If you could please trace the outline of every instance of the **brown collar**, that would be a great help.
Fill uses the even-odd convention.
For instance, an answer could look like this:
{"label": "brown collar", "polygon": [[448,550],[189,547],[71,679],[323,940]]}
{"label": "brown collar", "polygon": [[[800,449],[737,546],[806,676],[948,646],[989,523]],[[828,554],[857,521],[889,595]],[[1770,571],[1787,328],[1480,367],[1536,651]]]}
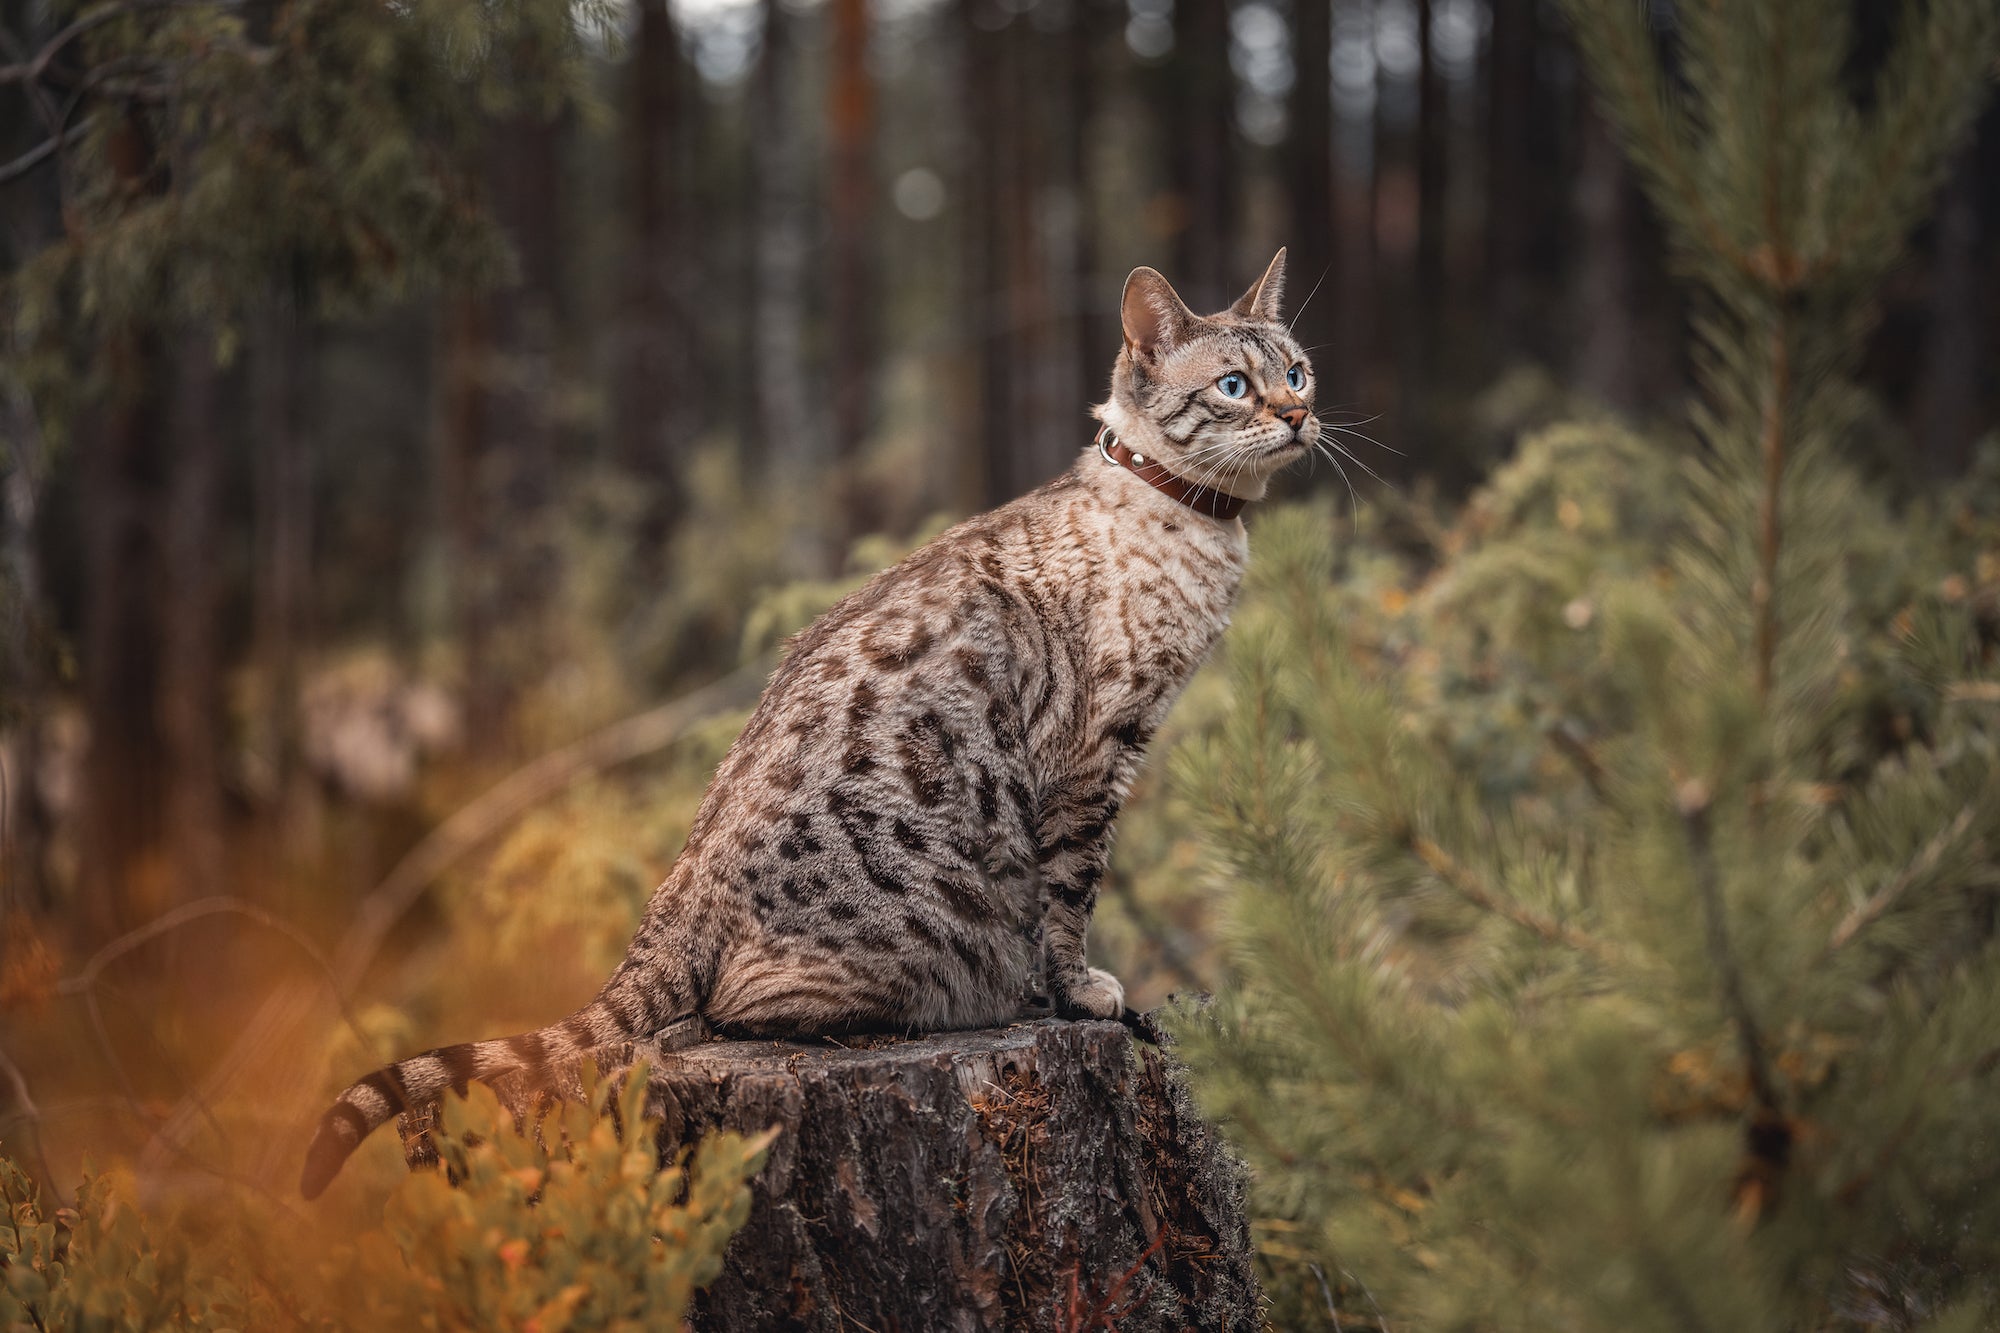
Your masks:
{"label": "brown collar", "polygon": [[1124,467],[1145,482],[1178,502],[1206,516],[1226,522],[1237,517],[1248,501],[1209,486],[1192,483],[1170,471],[1159,461],[1134,452],[1117,439],[1108,425],[1098,431],[1096,442],[1100,453],[1108,463]]}

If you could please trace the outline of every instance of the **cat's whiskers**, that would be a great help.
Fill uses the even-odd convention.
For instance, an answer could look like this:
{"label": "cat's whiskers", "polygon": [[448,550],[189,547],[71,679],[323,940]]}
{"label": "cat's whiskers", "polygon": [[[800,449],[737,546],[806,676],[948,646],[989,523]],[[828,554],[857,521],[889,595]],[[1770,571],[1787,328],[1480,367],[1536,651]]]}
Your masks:
{"label": "cat's whiskers", "polygon": [[[1228,479],[1231,483],[1254,458],[1254,454],[1247,450],[1234,448],[1217,460],[1204,472],[1204,479],[1197,484],[1211,485],[1222,478],[1222,469],[1234,465]],[[1229,445],[1234,446],[1236,441],[1227,441]],[[1228,490],[1226,485],[1217,489]]]}
{"label": "cat's whiskers", "polygon": [[1319,418],[1323,428],[1340,432],[1365,441],[1389,452],[1402,456],[1402,451],[1386,444],[1363,432],[1353,429],[1357,426],[1369,424],[1381,418],[1379,414],[1346,422],[1334,422]]}
{"label": "cat's whiskers", "polygon": [[1198,468],[1212,459],[1218,464],[1226,462],[1230,454],[1236,447],[1236,442],[1232,439],[1226,439],[1207,446],[1179,460],[1178,467],[1181,476],[1192,478],[1191,474]]}
{"label": "cat's whiskers", "polygon": [[1379,443],[1364,435],[1322,422],[1319,443],[1356,464],[1362,471],[1385,487],[1394,488],[1389,482],[1331,435],[1345,434],[1374,443]]}
{"label": "cat's whiskers", "polygon": [[1314,441],[1314,451],[1326,457],[1346,485],[1350,493],[1350,503],[1352,520],[1358,525],[1359,521],[1358,504],[1358,495],[1351,478],[1337,456],[1329,447],[1323,433]]}

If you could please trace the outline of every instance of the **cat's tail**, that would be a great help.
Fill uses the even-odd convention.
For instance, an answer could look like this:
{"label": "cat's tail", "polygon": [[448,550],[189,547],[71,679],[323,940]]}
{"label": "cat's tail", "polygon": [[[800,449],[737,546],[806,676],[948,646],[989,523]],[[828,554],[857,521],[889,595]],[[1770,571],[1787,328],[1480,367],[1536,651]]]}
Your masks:
{"label": "cat's tail", "polygon": [[578,1061],[590,1052],[633,1037],[615,1010],[602,996],[571,1017],[548,1027],[510,1037],[445,1046],[387,1065],[348,1087],[322,1117],[307,1154],[299,1189],[307,1201],[319,1196],[367,1134],[404,1111],[427,1104],[449,1089],[462,1094],[470,1082],[517,1070],[527,1071],[532,1081],[552,1067]]}

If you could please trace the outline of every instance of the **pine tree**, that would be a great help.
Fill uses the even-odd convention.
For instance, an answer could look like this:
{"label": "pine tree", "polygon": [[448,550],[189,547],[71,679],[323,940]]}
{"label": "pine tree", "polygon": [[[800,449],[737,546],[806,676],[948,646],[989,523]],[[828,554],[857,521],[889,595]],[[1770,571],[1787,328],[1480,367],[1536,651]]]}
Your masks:
{"label": "pine tree", "polygon": [[1690,1329],[1981,1327],[2000,1317],[2000,1166],[1989,1141],[2000,1077],[2000,964],[1992,929],[2000,888],[2000,686],[1991,562],[1930,510],[1895,511],[1850,463],[1864,404],[1845,374],[1868,327],[1868,304],[1981,100],[2000,42],[2000,12],[1986,0],[1937,0],[1907,9],[1895,47],[1858,99],[1841,6],[1785,0],[1674,7],[1672,78],[1642,8],[1628,0],[1569,0],[1578,43],[1696,296],[1692,436],[1673,448],[1607,422],[1576,423],[1529,440],[1444,536],[1428,572],[1297,512],[1260,527],[1252,587],[1230,651],[1235,704],[1221,734],[1178,755],[1176,775],[1230,884],[1231,985],[1214,1014],[1182,1025],[1201,1089],[1256,1165],[1268,1257],[1342,1327]]}
{"label": "pine tree", "polygon": [[105,390],[109,344],[124,329],[208,329],[226,357],[238,345],[246,316],[276,288],[293,291],[315,312],[350,312],[403,295],[427,282],[488,280],[504,275],[511,259],[486,207],[478,153],[492,116],[524,110],[549,115],[584,94],[586,29],[611,30],[616,16],[601,0],[437,0],[380,9],[309,0],[253,5],[215,2],[164,5],[102,0],[0,76],[44,115],[50,140],[3,170],[6,180],[35,169],[55,172],[64,233],[21,266],[6,288],[13,368],[31,392],[45,428],[61,426],[71,406]]}

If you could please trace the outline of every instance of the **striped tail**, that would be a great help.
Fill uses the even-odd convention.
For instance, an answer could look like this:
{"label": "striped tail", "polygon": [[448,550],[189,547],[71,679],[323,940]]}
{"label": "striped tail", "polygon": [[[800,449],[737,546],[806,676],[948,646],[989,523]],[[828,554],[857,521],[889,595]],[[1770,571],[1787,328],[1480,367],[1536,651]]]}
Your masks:
{"label": "striped tail", "polygon": [[561,1063],[578,1061],[590,1051],[632,1038],[610,1006],[600,998],[561,1023],[512,1037],[457,1044],[435,1049],[380,1068],[344,1090],[320,1122],[308,1151],[299,1189],[306,1200],[317,1199],[368,1133],[407,1110],[426,1105],[449,1089],[463,1094],[470,1082],[517,1070],[530,1070],[531,1076]]}

